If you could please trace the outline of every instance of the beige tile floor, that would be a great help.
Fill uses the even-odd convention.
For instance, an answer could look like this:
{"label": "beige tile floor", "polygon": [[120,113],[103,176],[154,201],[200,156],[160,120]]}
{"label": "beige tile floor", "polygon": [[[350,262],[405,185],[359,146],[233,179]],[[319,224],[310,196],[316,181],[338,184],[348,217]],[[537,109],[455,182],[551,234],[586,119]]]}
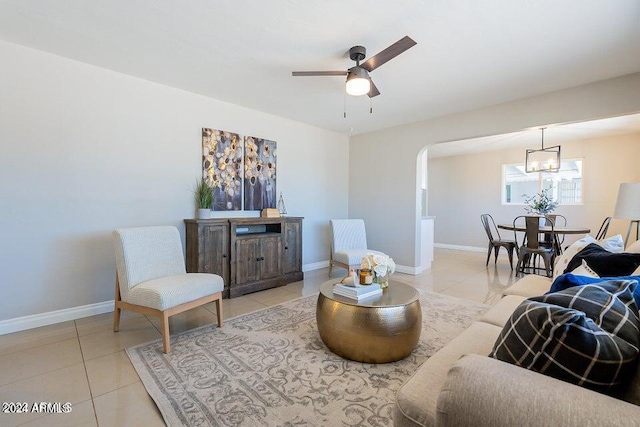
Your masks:
{"label": "beige tile floor", "polygon": [[[163,421],[155,405],[146,391],[124,351],[126,347],[160,338],[159,323],[140,314],[123,311],[120,332],[112,333],[112,313],[104,314],[6,335],[0,337],[0,402],[72,402],[72,411],[67,414],[49,414],[36,413],[10,414],[0,413],[0,426],[26,425],[31,426],[164,426]],[[436,250],[432,268],[417,276],[395,273],[392,279],[412,285],[421,292],[429,291],[492,304],[498,301],[501,291],[515,280],[505,253],[501,254],[495,267],[492,262],[485,268],[486,254],[451,250]],[[328,268],[306,273],[303,281],[277,288],[223,301],[224,318],[229,318],[318,292],[319,285],[327,280]],[[173,317],[169,325],[173,334],[215,321],[215,305],[210,304]],[[332,277],[340,277],[347,272],[342,269],[335,269]]]}

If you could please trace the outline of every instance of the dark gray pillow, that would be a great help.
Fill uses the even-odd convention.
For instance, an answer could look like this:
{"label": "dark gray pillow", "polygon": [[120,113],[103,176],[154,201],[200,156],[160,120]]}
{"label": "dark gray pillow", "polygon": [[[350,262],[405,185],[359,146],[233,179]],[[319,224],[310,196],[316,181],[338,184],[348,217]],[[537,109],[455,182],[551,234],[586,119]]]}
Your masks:
{"label": "dark gray pillow", "polygon": [[490,357],[510,363],[578,385],[608,394],[617,394],[633,374],[640,351],[640,322],[636,305],[633,299],[633,292],[639,282],[622,280],[582,286],[525,300],[514,312],[498,337]]}
{"label": "dark gray pillow", "polygon": [[590,269],[601,277],[609,277],[626,276],[631,275],[640,264],[640,254],[634,253],[613,253],[608,251],[595,243],[591,243],[579,252],[570,260],[564,273],[569,273],[581,265],[583,260],[585,260]]}

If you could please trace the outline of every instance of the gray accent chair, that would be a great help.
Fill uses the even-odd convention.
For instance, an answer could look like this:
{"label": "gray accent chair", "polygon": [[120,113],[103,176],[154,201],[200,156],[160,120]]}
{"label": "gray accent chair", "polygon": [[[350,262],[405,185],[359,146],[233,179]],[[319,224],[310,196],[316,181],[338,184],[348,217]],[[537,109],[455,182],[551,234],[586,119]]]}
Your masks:
{"label": "gray accent chair", "polygon": [[331,235],[331,250],[329,272],[329,276],[331,276],[334,265],[350,270],[359,268],[363,257],[368,253],[372,253],[384,256],[384,252],[368,249],[367,242],[365,224],[362,219],[335,219],[330,221]]}
{"label": "gray accent chair", "polygon": [[176,227],[170,226],[158,226],[118,229],[112,232],[116,258],[116,271],[114,319],[113,330],[118,332],[121,310],[126,309],[157,317],[161,319],[164,353],[170,353],[169,316],[215,301],[218,326],[223,327],[222,304],[222,292],[224,285],[222,277],[214,274],[198,273],[187,273],[182,248],[181,238]]}

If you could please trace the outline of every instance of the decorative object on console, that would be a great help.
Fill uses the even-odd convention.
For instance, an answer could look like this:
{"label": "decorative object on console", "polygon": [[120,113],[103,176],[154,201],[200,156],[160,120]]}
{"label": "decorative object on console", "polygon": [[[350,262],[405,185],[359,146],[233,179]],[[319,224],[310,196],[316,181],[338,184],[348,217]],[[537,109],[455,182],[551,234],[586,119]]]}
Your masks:
{"label": "decorative object on console", "polygon": [[636,241],[640,238],[639,234],[640,230],[640,182],[636,183],[624,183],[620,184],[619,190],[613,217],[620,219],[626,219],[630,221],[624,243],[626,248],[632,228],[635,223],[636,229]]}
{"label": "decorative object on console", "polygon": [[279,198],[277,204],[278,211],[279,211],[281,216],[283,216],[287,214],[287,212],[285,204],[283,198],[282,192],[280,192]]}
{"label": "decorative object on console", "polygon": [[241,169],[242,159],[242,148],[239,134],[208,128],[202,128],[202,149],[203,175],[209,185],[213,190],[213,203],[210,209],[218,211],[240,210],[242,201]]}
{"label": "decorative object on console", "polygon": [[279,209],[271,208],[266,208],[261,210],[261,217],[272,218],[277,218],[281,216],[279,211],[277,210]]}
{"label": "decorative object on console", "polygon": [[557,172],[560,170],[561,162],[561,148],[559,145],[545,148],[544,143],[544,132],[545,128],[541,128],[542,140],[541,149],[526,149],[525,171],[526,173],[539,172]]}
{"label": "decorative object on console", "polygon": [[211,207],[213,199],[212,191],[207,182],[203,177],[198,181],[196,181],[196,186],[193,192],[195,197],[196,206],[198,210],[198,219],[209,219],[210,217]]}
{"label": "decorative object on console", "polygon": [[385,254],[380,254],[368,253],[362,258],[361,265],[361,269],[368,269],[372,270],[374,275],[373,282],[380,284],[381,288],[387,288],[389,276],[395,271],[396,265],[392,258]]}
{"label": "decorative object on console", "polygon": [[555,210],[559,204],[557,201],[553,201],[551,197],[548,193],[548,189],[544,189],[539,193],[530,197],[526,195],[524,197],[524,201],[527,207],[525,207],[525,211],[530,214],[535,214],[543,216],[547,215]]}
{"label": "decorative object on console", "polygon": [[247,136],[244,137],[245,149],[245,156],[244,160],[245,164],[244,183],[245,190],[244,197],[244,210],[261,210],[265,208],[276,208],[276,161],[277,153],[276,149],[277,143],[269,140]]}

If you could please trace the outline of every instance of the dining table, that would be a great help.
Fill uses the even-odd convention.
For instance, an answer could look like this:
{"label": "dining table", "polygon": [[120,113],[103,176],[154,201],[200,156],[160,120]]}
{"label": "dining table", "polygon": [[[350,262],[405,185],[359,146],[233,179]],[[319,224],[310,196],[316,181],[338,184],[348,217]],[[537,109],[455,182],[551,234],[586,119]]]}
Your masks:
{"label": "dining table", "polygon": [[[562,249],[557,240],[557,235],[564,235],[587,234],[591,231],[589,227],[571,226],[554,226],[553,228],[550,226],[539,226],[539,233],[549,233],[554,232],[556,235],[555,251],[557,255],[562,254]],[[526,224],[498,224],[497,228],[505,230],[520,232],[526,232]]]}

